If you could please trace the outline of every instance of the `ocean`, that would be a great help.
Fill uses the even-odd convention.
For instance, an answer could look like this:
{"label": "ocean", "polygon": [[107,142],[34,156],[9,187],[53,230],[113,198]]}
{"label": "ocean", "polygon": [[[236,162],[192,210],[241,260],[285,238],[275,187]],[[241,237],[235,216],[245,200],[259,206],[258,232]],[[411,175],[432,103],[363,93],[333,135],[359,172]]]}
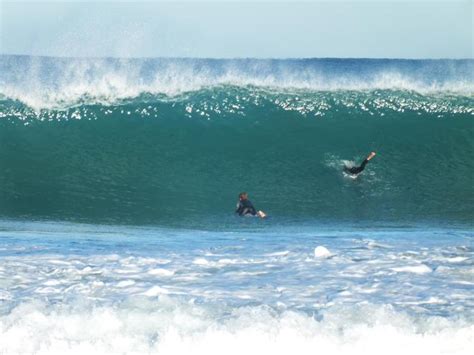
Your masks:
{"label": "ocean", "polygon": [[[474,346],[474,159],[474,60],[328,59],[201,59],[179,58],[138,59],[37,57],[4,55],[0,57],[0,353],[75,354],[131,353],[194,354],[290,353],[359,354],[399,353],[468,354]],[[239,192],[247,191],[254,205],[268,214],[266,219],[239,217],[234,212]],[[343,166],[360,164],[370,151],[378,152],[357,180],[343,174]]]}

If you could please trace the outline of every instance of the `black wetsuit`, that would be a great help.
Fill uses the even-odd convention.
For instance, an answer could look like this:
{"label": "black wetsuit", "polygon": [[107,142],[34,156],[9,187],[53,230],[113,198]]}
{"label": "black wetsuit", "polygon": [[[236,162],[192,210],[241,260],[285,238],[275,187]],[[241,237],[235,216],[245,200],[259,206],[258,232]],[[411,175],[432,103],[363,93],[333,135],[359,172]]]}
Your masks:
{"label": "black wetsuit", "polygon": [[355,175],[360,173],[364,170],[367,163],[368,163],[368,159],[365,159],[360,166],[356,167],[344,167],[344,171],[347,173],[349,173]]}
{"label": "black wetsuit", "polygon": [[254,207],[251,202],[247,199],[245,200],[240,200],[238,203],[237,208],[235,212],[239,214],[239,216],[251,215],[255,216],[257,213],[256,209]]}

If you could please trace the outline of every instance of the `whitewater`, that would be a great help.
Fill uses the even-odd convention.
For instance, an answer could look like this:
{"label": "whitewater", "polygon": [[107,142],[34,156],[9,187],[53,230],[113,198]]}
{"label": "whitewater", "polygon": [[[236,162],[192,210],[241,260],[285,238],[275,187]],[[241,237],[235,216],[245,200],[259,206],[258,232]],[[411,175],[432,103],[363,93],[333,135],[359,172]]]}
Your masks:
{"label": "whitewater", "polygon": [[1,285],[0,348],[3,353],[145,353],[178,354],[191,352],[199,354],[230,354],[267,352],[285,354],[297,348],[299,353],[362,354],[417,352],[469,354],[474,342],[473,251],[471,231],[417,228],[355,229],[340,226],[301,228],[292,227],[228,232],[216,232],[159,228],[103,226],[36,222],[3,222],[1,226]]}
{"label": "whitewater", "polygon": [[[388,354],[410,353],[469,354],[474,346],[474,247],[473,242],[474,60],[324,59],[208,59],[174,58],[138,59],[5,56],[0,56],[0,353],[71,354],[125,353],[130,354],[259,354],[263,353]],[[268,219],[240,218],[234,214],[237,194],[246,190],[255,206],[268,214]],[[358,165],[371,150],[378,153],[356,180],[343,175],[343,164]]]}

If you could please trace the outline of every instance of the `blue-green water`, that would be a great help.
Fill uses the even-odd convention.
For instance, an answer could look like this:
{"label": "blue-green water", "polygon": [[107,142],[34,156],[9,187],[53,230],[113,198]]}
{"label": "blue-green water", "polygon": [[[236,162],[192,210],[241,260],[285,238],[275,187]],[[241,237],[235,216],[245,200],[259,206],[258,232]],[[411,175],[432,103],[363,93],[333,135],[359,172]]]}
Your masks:
{"label": "blue-green water", "polygon": [[[254,204],[280,223],[290,221],[356,221],[468,223],[472,219],[474,152],[474,113],[472,61],[320,60],[259,61],[255,60],[83,60],[3,56],[0,62],[3,70],[0,106],[0,217],[64,220],[98,223],[114,223],[217,227],[237,223],[232,216],[237,194],[247,190]],[[373,149],[379,154],[356,181],[342,176],[344,161],[359,163]]]}
{"label": "blue-green water", "polygon": [[[469,354],[474,345],[473,248],[474,61],[432,61],[320,59],[302,60],[116,59],[83,59],[0,56],[0,353],[92,354],[119,353],[199,354],[288,353],[362,354],[399,353]],[[270,215],[266,220],[237,217],[234,212],[238,192],[248,191],[255,206]],[[371,150],[378,153],[356,180],[343,175],[344,164],[358,164]]]}

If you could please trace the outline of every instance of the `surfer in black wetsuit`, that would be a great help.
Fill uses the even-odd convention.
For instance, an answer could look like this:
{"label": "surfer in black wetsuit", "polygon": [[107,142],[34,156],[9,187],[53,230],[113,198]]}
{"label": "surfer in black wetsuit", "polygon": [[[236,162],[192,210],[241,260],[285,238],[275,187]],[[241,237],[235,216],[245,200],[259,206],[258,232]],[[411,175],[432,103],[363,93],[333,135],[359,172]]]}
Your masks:
{"label": "surfer in black wetsuit", "polygon": [[366,159],[362,162],[360,166],[349,167],[345,166],[344,168],[344,172],[349,173],[347,174],[357,175],[361,173],[365,168],[366,164],[377,154],[375,152],[371,152]]}
{"label": "surfer in black wetsuit", "polygon": [[262,211],[257,211],[254,207],[250,200],[248,198],[248,194],[245,192],[243,192],[239,194],[239,200],[237,206],[237,208],[235,212],[239,214],[239,216],[257,216],[261,218],[265,218],[266,214]]}

